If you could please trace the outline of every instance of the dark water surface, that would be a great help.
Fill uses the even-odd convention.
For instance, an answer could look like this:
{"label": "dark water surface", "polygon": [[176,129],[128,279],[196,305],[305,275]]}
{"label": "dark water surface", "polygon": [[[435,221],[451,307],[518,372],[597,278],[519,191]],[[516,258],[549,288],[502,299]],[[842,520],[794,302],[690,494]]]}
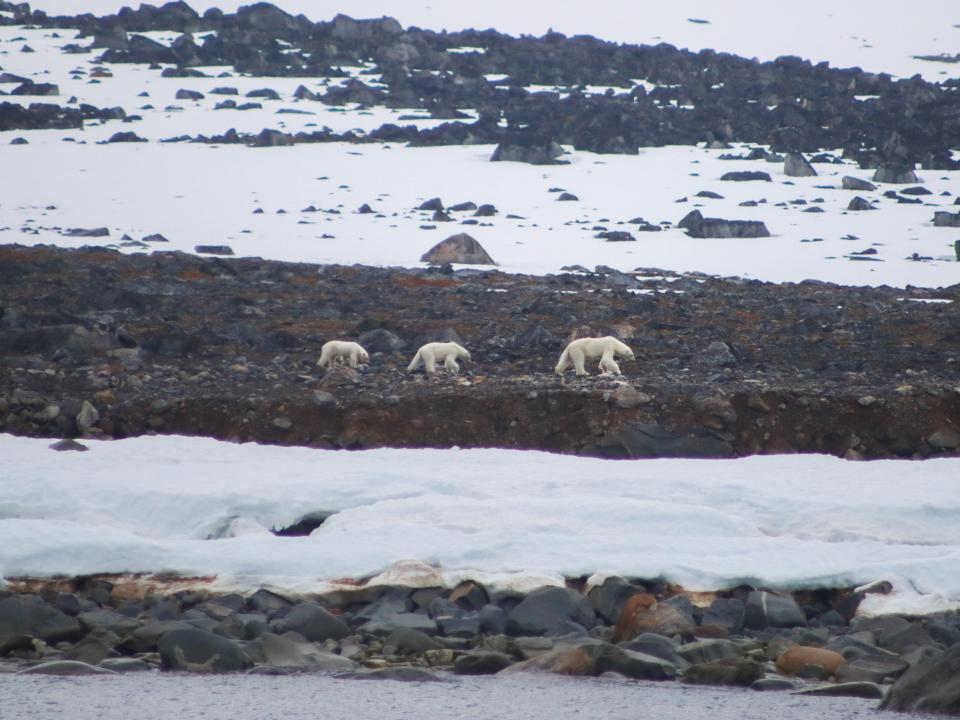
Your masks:
{"label": "dark water surface", "polygon": [[735,689],[691,687],[676,683],[653,683],[616,680],[528,675],[517,677],[452,678],[445,683],[416,683],[345,680],[320,675],[268,676],[225,675],[204,677],[161,673],[101,677],[64,678],[35,676],[0,675],[0,720],[22,720],[66,718],[73,720],[108,720],[126,718],[141,720],[299,720],[329,720],[348,719],[395,720],[417,718],[519,718],[526,720],[556,720],[564,718],[723,720],[855,720],[881,717],[896,720],[924,717],[915,715],[878,713],[876,700],[810,697]]}

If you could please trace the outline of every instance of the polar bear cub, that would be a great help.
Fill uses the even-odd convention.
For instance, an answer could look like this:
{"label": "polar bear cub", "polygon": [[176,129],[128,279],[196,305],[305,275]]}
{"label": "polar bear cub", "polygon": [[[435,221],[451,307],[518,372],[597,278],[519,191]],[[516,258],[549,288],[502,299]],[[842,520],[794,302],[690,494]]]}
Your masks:
{"label": "polar bear cub", "polygon": [[459,370],[457,359],[471,360],[470,352],[455,342],[432,342],[424,345],[419,349],[408,367],[408,371],[412,372],[422,363],[425,367],[425,372],[429,374],[435,373],[436,367],[436,362],[443,362],[445,368],[456,374]]}
{"label": "polar bear cub", "polygon": [[600,372],[609,372],[617,375],[621,374],[620,369],[615,360],[617,354],[629,360],[635,360],[632,350],[617,338],[610,336],[599,338],[582,338],[573,341],[565,348],[554,371],[559,375],[563,375],[564,371],[572,364],[576,371],[576,376],[584,376],[588,374],[584,366],[585,361],[600,358],[599,366]]}
{"label": "polar bear cub", "polygon": [[366,350],[358,343],[349,341],[332,340],[325,343],[321,349],[321,355],[316,365],[326,368],[330,367],[338,360],[345,362],[352,368],[356,368],[359,363],[369,363],[369,356]]}

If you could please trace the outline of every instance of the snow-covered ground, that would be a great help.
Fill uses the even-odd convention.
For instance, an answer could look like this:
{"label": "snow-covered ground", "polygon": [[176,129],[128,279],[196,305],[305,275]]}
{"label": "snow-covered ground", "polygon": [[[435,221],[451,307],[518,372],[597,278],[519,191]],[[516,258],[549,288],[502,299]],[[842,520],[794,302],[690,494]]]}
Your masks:
{"label": "snow-covered ground", "polygon": [[[869,597],[863,612],[936,610],[960,605],[960,499],[954,489],[960,460],[849,462],[826,456],[757,457],[728,461],[660,460],[621,463],[540,453],[498,450],[375,450],[355,453],[223,443],[207,439],[163,436],[90,444],[89,453],[59,453],[45,449],[49,441],[0,435],[0,574],[7,577],[106,572],[175,572],[217,576],[221,586],[248,588],[264,583],[305,592],[334,587],[333,579],[368,577],[386,571],[382,581],[431,585],[472,577],[495,585],[531,587],[590,572],[669,578],[692,590],[718,589],[744,582],[781,587],[846,586],[881,579],[893,582],[896,594]],[[289,527],[308,513],[337,512],[308,537],[276,537],[269,530]]]}
{"label": "snow-covered ground", "polygon": [[[69,31],[0,28],[0,64],[6,72],[60,85],[62,103],[71,97],[101,107],[120,106],[143,117],[139,122],[91,122],[82,130],[0,131],[0,243],[100,244],[118,246],[124,233],[136,241],[158,232],[170,241],[153,249],[193,251],[200,244],[228,244],[236,254],[306,262],[417,266],[422,253],[444,237],[465,230],[478,239],[506,272],[551,273],[571,265],[608,265],[627,272],[640,266],[787,282],[812,278],[854,285],[947,286],[960,282],[953,244],[960,236],[955,229],[931,227],[935,210],[952,210],[960,172],[921,172],[928,194],[921,205],[905,205],[881,196],[891,185],[861,196],[877,201],[878,211],[848,212],[845,208],[856,193],[839,189],[842,176],[871,177],[853,165],[816,164],[820,177],[787,179],[780,164],[719,160],[723,151],[689,147],[642,148],[638,157],[571,152],[568,165],[547,167],[488,162],[492,146],[409,148],[396,144],[332,144],[274,148],[159,143],[163,139],[190,133],[256,132],[265,127],[289,131],[320,129],[368,131],[387,121],[435,126],[436,120],[398,120],[415,111],[332,107],[316,101],[295,101],[293,91],[302,83],[319,93],[342,78],[290,78],[214,77],[229,68],[205,68],[212,78],[167,79],[141,65],[110,65],[111,76],[88,82],[95,55],[62,54],[60,47],[74,39]],[[765,221],[773,238],[737,240],[693,239],[680,230],[635,234],[636,242],[612,243],[595,238],[597,229],[630,230],[630,219],[675,223],[697,205],[706,216]],[[478,225],[430,222],[430,214],[411,212],[422,200],[435,196],[450,204],[469,200],[497,205],[501,214]],[[222,86],[237,87],[241,103],[249,90],[270,86],[282,95],[280,101],[261,100],[262,110],[213,110],[222,96],[209,93]],[[774,182],[720,182],[725,171],[766,170]],[[109,227],[109,238],[64,238],[65,228]],[[151,142],[96,145],[119,131],[133,131]],[[181,87],[206,93],[200,101],[174,99]],[[557,202],[557,186],[578,195],[578,202]],[[694,198],[702,189],[722,194],[723,200]],[[27,103],[47,98],[9,96],[4,101]],[[374,84],[378,78],[352,67],[354,75]],[[371,205],[378,214],[356,214],[363,202]],[[27,145],[9,146],[16,136],[29,140]],[[763,201],[755,207],[739,207],[746,200]],[[277,114],[283,108],[313,114]],[[143,252],[142,246],[126,245],[124,251]],[[154,33],[156,39],[167,42],[174,36]],[[36,52],[18,52],[26,41]]]}
{"label": "snow-covered ground", "polygon": [[[326,20],[339,12],[358,18],[393,16],[406,26],[452,30],[493,28],[505,33],[541,35],[550,29],[570,35],[588,34],[618,42],[641,43],[665,42],[694,50],[710,48],[768,61],[782,55],[796,55],[816,62],[827,60],[835,67],[859,66],[866,70],[909,77],[919,72],[932,81],[958,75],[956,65],[918,61],[913,55],[955,54],[960,42],[960,8],[954,0],[930,0],[914,6],[871,0],[806,0],[801,3],[771,3],[754,0],[675,0],[669,3],[646,0],[599,0],[590,3],[496,0],[469,4],[458,0],[352,0],[348,3],[318,3],[314,0],[272,0],[275,5],[293,13],[302,13],[313,21]],[[135,0],[39,0],[31,5],[50,14],[113,13],[125,5],[138,6]],[[212,6],[232,12],[250,0],[200,0],[191,3],[199,13]]]}

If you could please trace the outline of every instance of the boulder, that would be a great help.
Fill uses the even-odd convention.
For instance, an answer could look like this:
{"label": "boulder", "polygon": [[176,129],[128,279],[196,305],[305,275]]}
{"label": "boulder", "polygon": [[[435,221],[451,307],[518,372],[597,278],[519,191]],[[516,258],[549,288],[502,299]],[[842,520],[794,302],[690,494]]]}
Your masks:
{"label": "boulder", "polygon": [[[592,587],[587,596],[595,612],[608,624],[615,624],[621,615],[624,604],[634,595],[644,590],[620,577],[609,577],[600,585]],[[632,389],[632,386],[623,386]]]}
{"label": "boulder", "polygon": [[680,646],[676,653],[691,665],[698,665],[726,659],[739,657],[741,653],[736,643],[725,639],[704,639]]}
{"label": "boulder", "polygon": [[631,233],[624,231],[602,231],[596,234],[594,238],[606,240],[608,242],[635,242],[636,238]]}
{"label": "boulder", "polygon": [[455,660],[454,667],[454,673],[458,675],[493,675],[514,664],[514,659],[504,653],[494,652],[476,652],[466,655],[462,655]]}
{"label": "boulder", "polygon": [[902,675],[909,667],[909,663],[892,653],[873,654],[853,659],[838,668],[835,675],[839,682],[859,682],[882,683],[888,679],[895,679]]}
{"label": "boulder", "polygon": [[690,237],[699,238],[745,238],[770,237],[770,232],[762,221],[727,220],[718,218],[705,218],[699,210],[689,212],[676,226],[685,230]]}
{"label": "boulder", "polygon": [[368,605],[354,616],[354,622],[361,622],[360,630],[374,635],[387,636],[401,628],[416,630],[428,635],[435,635],[437,631],[437,622],[424,613],[420,612],[410,612],[405,598],[387,595]]}
{"label": "boulder", "polygon": [[557,587],[542,587],[530,593],[515,607],[508,614],[506,625],[507,634],[515,636],[531,635],[533,636],[566,634],[573,629],[572,623],[589,630],[596,622],[592,607],[586,597],[570,589]]}
{"label": "boulder", "polygon": [[783,675],[799,675],[804,673],[805,669],[812,666],[819,668],[827,675],[835,675],[838,669],[848,661],[838,653],[822,648],[797,645],[785,651],[776,658],[776,667]]}
{"label": "boulder", "polygon": [[443,645],[424,633],[410,628],[397,628],[383,642],[383,655],[409,656],[419,656],[430,650],[442,649]]}
{"label": "boulder", "polygon": [[158,648],[163,668],[168,669],[202,673],[239,671],[249,669],[253,664],[249,657],[236,642],[215,634],[196,629],[175,629],[164,633],[159,639]]}
{"label": "boulder", "polygon": [[325,651],[310,643],[299,642],[291,637],[277,635],[272,633],[265,633],[258,640],[264,658],[267,664],[276,667],[310,669],[324,671],[348,671],[354,668],[353,662],[347,658]]}
{"label": "boulder", "polygon": [[341,674],[336,677],[353,680],[369,680],[373,681],[380,680],[404,682],[444,682],[443,679],[423,669],[411,667],[394,667],[362,672]]}
{"label": "boulder", "polygon": [[539,655],[506,668],[503,673],[529,672],[576,676],[598,676],[607,672],[615,672],[634,679],[665,680],[675,678],[676,670],[672,664],[661,659],[636,653],[605,643],[595,643],[577,647],[557,649]]}
{"label": "boulder", "polygon": [[830,684],[798,691],[796,695],[831,697],[851,697],[867,699],[880,699],[884,697],[884,690],[880,685],[870,682],[843,682],[835,684]]}
{"label": "boulder", "polygon": [[514,140],[498,144],[490,158],[492,162],[508,161],[513,162],[520,162],[537,165],[560,164],[559,158],[564,154],[563,148],[557,142],[550,140],[536,140],[526,141]]}
{"label": "boulder", "polygon": [[281,618],[270,624],[277,635],[292,631],[298,633],[307,640],[313,642],[322,642],[330,639],[337,640],[347,637],[350,633],[350,629],[341,618],[331,613],[316,603],[306,602],[294,606],[288,613]]}
{"label": "boulder", "polygon": [[490,265],[496,264],[480,243],[471,236],[465,233],[459,233],[447,238],[434,246],[421,257],[421,261],[437,265],[448,263]]}
{"label": "boulder", "polygon": [[808,177],[817,176],[817,172],[801,153],[789,153],[785,155],[784,166],[784,174],[791,177]]}
{"label": "boulder", "polygon": [[771,182],[772,178],[768,173],[761,171],[731,171],[722,175],[720,181],[760,181]]}
{"label": "boulder", "polygon": [[865,192],[875,191],[877,189],[875,185],[865,180],[851,176],[846,176],[842,178],[842,188],[845,190],[849,190]]}
{"label": "boulder", "polygon": [[138,672],[148,672],[154,669],[152,666],[144,661],[137,658],[127,657],[111,657],[103,660],[98,666],[113,672],[122,674]]}
{"label": "boulder", "polygon": [[847,209],[849,211],[867,211],[876,209],[870,202],[860,196],[856,196],[849,202]]}
{"label": "boulder", "polygon": [[737,657],[718,660],[689,667],[684,672],[682,680],[686,683],[702,685],[715,685],[748,687],[764,677],[763,666],[754,659]]}
{"label": "boulder", "polygon": [[793,690],[797,687],[793,681],[780,678],[762,678],[754,682],[749,686],[752,690],[764,692],[777,691],[788,691]]}
{"label": "boulder", "polygon": [[67,660],[56,660],[31,666],[19,671],[20,674],[64,676],[105,675],[112,675],[117,674],[108,668],[96,667],[83,662]]}
{"label": "boulder", "polygon": [[738,598],[715,598],[700,620],[702,625],[716,625],[724,628],[731,633],[739,632],[742,626],[745,602]]}
{"label": "boulder", "polygon": [[956,213],[952,213],[948,211],[938,211],[934,213],[933,224],[936,227],[960,227],[960,212]]}
{"label": "boulder", "polygon": [[643,633],[652,633],[671,637],[675,635],[691,636],[695,626],[693,618],[681,610],[666,602],[658,603],[652,595],[641,593],[632,597],[626,602],[614,632],[614,640],[620,642],[632,639]]}
{"label": "boulder", "polygon": [[872,179],[875,182],[879,182],[891,184],[916,184],[921,182],[914,170],[912,165],[900,163],[882,163],[876,170]]}
{"label": "boulder", "polygon": [[383,328],[377,328],[360,334],[358,340],[359,344],[370,353],[378,352],[387,353],[391,353],[403,349],[407,344],[404,340],[392,332]]}
{"label": "boulder", "polygon": [[960,715],[960,645],[955,645],[941,655],[928,652],[894,684],[880,705],[880,709],[907,712],[930,713],[949,715]]}
{"label": "boulder", "polygon": [[807,626],[807,618],[797,603],[791,598],[764,591],[753,591],[749,595],[745,603],[743,618],[743,626],[749,629],[760,630],[768,628],[786,628]]}
{"label": "boulder", "polygon": [[622,642],[617,645],[623,649],[663,659],[678,668],[683,669],[691,664],[678,654],[679,643],[668,637],[651,633],[642,633],[631,640]]}

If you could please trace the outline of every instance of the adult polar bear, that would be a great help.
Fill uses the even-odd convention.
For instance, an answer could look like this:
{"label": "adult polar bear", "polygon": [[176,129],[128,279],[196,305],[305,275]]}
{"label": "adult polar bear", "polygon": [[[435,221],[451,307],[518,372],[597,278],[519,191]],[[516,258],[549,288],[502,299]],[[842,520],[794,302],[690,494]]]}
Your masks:
{"label": "adult polar bear", "polygon": [[582,338],[573,341],[565,348],[554,371],[559,375],[563,375],[564,371],[572,364],[576,371],[576,376],[584,376],[588,375],[584,365],[585,361],[600,358],[599,369],[603,372],[609,372],[617,375],[621,374],[620,369],[615,360],[617,354],[629,360],[634,360],[634,354],[628,346],[616,338],[611,336],[599,338]]}
{"label": "adult polar bear", "polygon": [[366,350],[358,343],[349,341],[332,340],[325,343],[321,349],[321,355],[316,365],[326,368],[330,367],[338,360],[345,361],[352,368],[356,368],[359,363],[369,363],[369,356]]}
{"label": "adult polar bear", "polygon": [[443,362],[445,368],[457,374],[460,369],[456,361],[462,359],[471,360],[470,352],[455,342],[432,342],[424,345],[419,349],[408,367],[408,371],[412,372],[422,363],[425,367],[425,373],[430,374],[435,373],[437,362]]}

